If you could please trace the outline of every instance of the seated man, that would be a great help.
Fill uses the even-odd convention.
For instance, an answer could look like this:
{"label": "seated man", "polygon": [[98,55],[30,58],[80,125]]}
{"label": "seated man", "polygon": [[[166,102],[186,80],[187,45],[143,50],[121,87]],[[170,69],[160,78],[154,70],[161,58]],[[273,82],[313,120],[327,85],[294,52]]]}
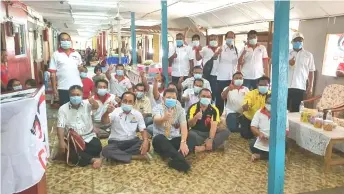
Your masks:
{"label": "seated man", "polygon": [[189,149],[193,152],[194,145],[192,137],[187,143],[187,124],[186,119],[185,112],[181,106],[177,104],[177,90],[170,88],[164,91],[163,100],[163,104],[160,104],[154,107],[152,112],[153,116],[153,134],[154,134],[152,142],[153,147],[155,151],[161,156],[169,159],[168,165],[173,168],[179,171],[187,172],[190,168],[190,166],[187,162],[184,157],[188,155]]}
{"label": "seated man", "polygon": [[228,129],[232,132],[239,132],[240,130],[238,126],[239,121],[238,120],[242,113],[242,103],[243,105],[245,95],[250,91],[247,87],[243,86],[243,75],[241,72],[237,72],[233,75],[232,82],[228,87],[224,88],[224,89],[221,95],[222,97],[226,102],[225,110],[224,113],[226,116],[226,122]]}
{"label": "seated man", "polygon": [[[100,153],[102,149],[101,141],[95,136],[97,135],[93,132],[93,128],[91,114],[92,110],[96,110],[98,108],[98,104],[95,100],[91,98],[87,100],[82,100],[83,93],[82,89],[79,85],[75,85],[70,87],[69,92],[70,98],[70,102],[65,104],[60,107],[58,112],[57,127],[57,131],[59,142],[60,152],[67,153],[67,155],[69,151],[69,157],[72,164],[80,166],[85,166],[91,163],[94,168],[99,168],[101,165]],[[77,134],[81,136],[86,145],[83,151],[76,150],[72,142],[69,142],[69,147],[67,147],[67,143],[65,141],[65,135],[70,131],[68,130],[73,129]]]}
{"label": "seated man", "polygon": [[36,81],[33,79],[29,79],[25,81],[25,87],[26,89],[35,88],[37,87]]}
{"label": "seated man", "polygon": [[211,92],[211,89],[209,81],[203,78],[202,77],[203,73],[203,69],[199,66],[195,66],[193,69],[193,77],[187,78],[184,82],[184,77],[181,77],[179,80],[178,84],[178,88],[183,90],[193,88],[194,84],[194,80],[197,79],[202,79],[204,84],[203,83],[204,88],[206,88],[210,90]]}
{"label": "seated man", "polygon": [[185,90],[182,95],[182,102],[185,102],[185,111],[188,111],[189,107],[194,104],[198,102],[199,100],[199,93],[203,88],[203,80],[201,79],[195,79],[194,82],[194,86]]}
{"label": "seated man", "polygon": [[[102,124],[111,124],[111,133],[108,141],[108,145],[103,148],[102,155],[106,158],[125,163],[130,163],[132,159],[147,159],[147,152],[149,149],[149,143],[146,130],[144,129],[146,128],[142,114],[139,111],[132,108],[135,103],[136,97],[134,93],[130,92],[124,92],[121,98],[121,107],[115,108],[113,104],[109,103],[107,110],[102,117]],[[143,142],[136,134],[137,127],[142,134]]]}
{"label": "seated man", "polygon": [[254,115],[257,111],[265,106],[266,95],[272,93],[269,89],[270,82],[270,78],[265,76],[263,76],[257,80],[258,89],[255,89],[247,93],[244,99],[243,106],[242,105],[243,112],[243,116],[240,117],[239,122],[241,126],[240,133],[242,137],[246,139],[250,139],[254,137],[251,131],[251,121]]}
{"label": "seated man", "polygon": [[[269,93],[266,97],[266,101],[265,106],[257,111],[254,116],[251,123],[251,128],[252,132],[256,138],[250,143],[250,149],[252,153],[251,161],[255,161],[261,159],[266,160],[264,159],[268,159],[269,155],[269,140],[270,130],[271,100],[271,96]],[[288,135],[289,130],[289,126],[288,119],[287,117],[286,126],[286,134]],[[287,149],[287,144],[286,146],[286,151]]]}
{"label": "seated man", "polygon": [[227,129],[221,130],[217,130],[217,126],[220,121],[219,111],[216,106],[212,105],[211,102],[212,95],[209,89],[204,88],[199,92],[200,101],[192,105],[189,109],[187,115],[188,120],[188,124],[191,129],[188,134],[188,138],[196,139],[196,143],[195,152],[202,152],[206,150],[210,151],[214,150],[224,143],[228,138],[230,133]]}
{"label": "seated man", "polygon": [[152,109],[151,105],[150,100],[145,94],[145,87],[143,83],[138,83],[135,87],[135,91],[136,97],[137,99],[135,104],[134,105],[134,109],[138,110],[143,115],[146,127],[147,126],[153,124],[152,115]]}
{"label": "seated man", "polygon": [[110,130],[108,125],[104,125],[101,123],[101,119],[102,115],[106,112],[108,104],[111,103],[116,106],[118,104],[115,100],[115,95],[109,93],[108,90],[108,81],[104,80],[98,80],[95,85],[96,87],[96,92],[93,98],[97,102],[99,106],[97,110],[93,112],[93,121],[94,129],[97,134],[98,138],[108,138],[109,134],[110,134]]}

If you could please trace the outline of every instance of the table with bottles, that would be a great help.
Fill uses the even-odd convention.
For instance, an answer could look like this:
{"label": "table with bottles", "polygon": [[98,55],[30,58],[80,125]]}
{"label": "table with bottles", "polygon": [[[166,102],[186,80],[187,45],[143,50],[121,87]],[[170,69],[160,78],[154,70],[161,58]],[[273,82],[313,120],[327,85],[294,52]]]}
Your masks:
{"label": "table with bottles", "polygon": [[[332,157],[333,153],[333,148],[344,152],[344,129],[343,127],[332,125],[335,126],[328,131],[325,125],[325,131],[323,125],[324,121],[321,121],[321,126],[318,120],[323,118],[324,116],[322,112],[317,112],[313,118],[312,117],[313,121],[304,121],[305,118],[301,116],[301,113],[288,113],[289,125],[289,138],[295,140],[298,145],[303,148],[315,154],[319,155],[324,156],[325,162],[325,168],[328,169],[332,165],[337,165],[344,164],[344,159],[338,159],[334,160]],[[330,120],[330,116],[326,117],[325,121],[326,121]]]}

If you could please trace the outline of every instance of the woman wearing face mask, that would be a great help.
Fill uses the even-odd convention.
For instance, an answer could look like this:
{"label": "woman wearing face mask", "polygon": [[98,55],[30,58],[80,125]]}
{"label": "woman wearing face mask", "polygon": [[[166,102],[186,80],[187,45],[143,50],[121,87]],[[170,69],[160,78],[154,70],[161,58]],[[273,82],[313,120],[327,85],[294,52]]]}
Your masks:
{"label": "woman wearing face mask", "polygon": [[226,103],[224,114],[226,114],[226,121],[228,129],[232,132],[238,132],[241,130],[238,128],[239,118],[243,111],[242,109],[242,105],[244,101],[245,96],[249,91],[248,87],[243,86],[243,76],[241,72],[237,72],[233,74],[232,82],[229,86],[225,88],[221,94],[221,95],[223,99]]}
{"label": "woman wearing face mask", "polygon": [[[69,162],[82,167],[91,164],[95,168],[99,168],[101,165],[100,153],[102,149],[101,141],[96,137],[96,135],[93,131],[92,117],[91,114],[92,110],[97,110],[99,106],[97,102],[92,98],[85,100],[82,99],[83,92],[81,86],[77,85],[74,85],[69,88],[70,101],[60,107],[58,112],[57,127],[57,131],[59,142],[60,152],[65,154],[69,153]],[[73,142],[69,142],[69,148],[67,143],[65,141],[65,134],[72,128],[82,139],[85,143],[85,149],[81,151],[73,146]]]}
{"label": "woman wearing face mask", "polygon": [[83,99],[87,99],[91,96],[93,95],[94,86],[94,82],[89,78],[87,77],[87,73],[88,71],[86,67],[80,67],[79,69],[80,73],[80,77],[82,81],[83,87]]}
{"label": "woman wearing face mask", "polygon": [[51,80],[54,93],[55,97],[59,96],[60,106],[70,101],[68,89],[73,85],[78,85],[82,87],[82,82],[80,77],[79,68],[82,64],[82,60],[80,54],[72,48],[72,43],[70,35],[68,33],[62,32],[58,37],[59,49],[53,53],[50,62],[48,70],[51,74]]}
{"label": "woman wearing face mask", "polygon": [[19,80],[17,79],[10,79],[8,82],[6,90],[9,91],[15,91],[22,90],[23,88]]}
{"label": "woman wearing face mask", "polygon": [[[192,46],[194,53],[195,56],[194,61],[194,66],[202,66],[202,59],[198,56],[200,56],[199,52],[201,51],[202,47],[200,44],[200,36],[197,34],[196,34],[192,36]],[[198,58],[199,60],[196,59]]]}
{"label": "woman wearing face mask", "polygon": [[264,75],[269,77],[270,76],[268,60],[268,55],[265,46],[258,44],[257,38],[257,34],[259,34],[254,30],[252,30],[248,32],[247,37],[248,42],[247,47],[243,47],[245,48],[240,52],[239,57],[240,55],[238,62],[237,70],[242,72],[244,76],[244,83],[243,85],[247,87],[251,90],[252,89],[256,89],[257,87],[257,79],[263,76]]}
{"label": "woman wearing face mask", "polygon": [[[269,95],[266,95],[266,102],[264,107],[260,109],[255,113],[251,123],[251,130],[255,137],[255,138],[250,144],[250,149],[252,153],[251,160],[254,161],[261,159],[264,160],[268,159],[269,153],[269,140],[270,130],[271,108],[271,94],[267,94]],[[287,117],[286,126],[286,132],[288,136],[289,128],[288,119]],[[287,144],[286,146],[286,151],[287,149]]]}

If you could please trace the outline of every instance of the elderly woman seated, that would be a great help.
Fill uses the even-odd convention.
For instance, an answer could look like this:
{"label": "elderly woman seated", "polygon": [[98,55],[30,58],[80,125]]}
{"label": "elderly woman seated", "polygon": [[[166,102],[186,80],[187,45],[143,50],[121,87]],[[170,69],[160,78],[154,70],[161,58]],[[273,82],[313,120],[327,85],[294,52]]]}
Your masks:
{"label": "elderly woman seated", "polygon": [[67,164],[71,164],[81,166],[86,166],[91,163],[94,168],[99,168],[101,165],[100,152],[101,154],[102,146],[100,140],[96,136],[96,135],[93,131],[93,127],[91,114],[92,110],[98,109],[99,105],[92,97],[87,100],[82,100],[83,92],[81,86],[75,85],[70,87],[69,91],[70,101],[60,107],[58,112],[57,129],[58,136],[59,142],[60,152],[65,153],[67,157]]}

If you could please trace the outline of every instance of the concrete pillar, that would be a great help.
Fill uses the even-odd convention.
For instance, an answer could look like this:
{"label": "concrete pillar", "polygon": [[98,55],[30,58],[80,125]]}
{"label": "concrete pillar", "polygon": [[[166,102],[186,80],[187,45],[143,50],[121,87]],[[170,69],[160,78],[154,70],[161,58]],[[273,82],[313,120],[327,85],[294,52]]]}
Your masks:
{"label": "concrete pillar", "polygon": [[[167,0],[161,0],[161,15],[162,19],[161,26],[161,34],[163,54],[162,58],[162,62],[163,74],[166,80],[165,85],[166,83],[166,88],[169,82],[168,77],[168,40],[167,15]],[[157,53],[161,52],[158,49]]]}

